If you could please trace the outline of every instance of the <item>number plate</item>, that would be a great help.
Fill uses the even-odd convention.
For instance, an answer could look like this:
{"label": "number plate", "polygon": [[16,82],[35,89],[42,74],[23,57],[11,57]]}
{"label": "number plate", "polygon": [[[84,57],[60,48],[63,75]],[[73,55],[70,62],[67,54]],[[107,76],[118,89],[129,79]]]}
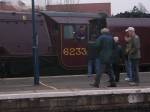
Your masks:
{"label": "number plate", "polygon": [[68,56],[74,56],[87,55],[87,51],[86,48],[64,48],[63,51],[63,55]]}

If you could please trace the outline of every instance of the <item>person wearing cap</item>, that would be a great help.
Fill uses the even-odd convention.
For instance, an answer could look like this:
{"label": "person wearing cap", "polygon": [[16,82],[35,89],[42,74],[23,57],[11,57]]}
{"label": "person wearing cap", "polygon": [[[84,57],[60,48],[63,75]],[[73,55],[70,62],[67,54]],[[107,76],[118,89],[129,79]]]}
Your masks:
{"label": "person wearing cap", "polygon": [[128,57],[131,61],[132,78],[132,82],[128,84],[133,85],[138,85],[139,83],[139,59],[141,58],[140,49],[140,40],[139,36],[135,33],[135,29],[133,27],[129,27],[125,30],[128,34],[130,38],[131,36],[130,47],[130,48],[128,52],[129,52]]}
{"label": "person wearing cap", "polygon": [[96,76],[95,80],[93,84],[90,84],[90,85],[98,88],[99,87],[101,75],[107,70],[107,74],[109,75],[110,81],[110,85],[107,87],[116,87],[115,78],[114,80],[114,75],[112,67],[112,60],[113,44],[113,37],[112,37],[108,28],[104,28],[101,30],[101,34],[96,41],[96,46],[98,50],[99,57],[100,63],[100,67],[99,72]]}
{"label": "person wearing cap", "polygon": [[118,82],[119,82],[120,76],[120,63],[122,56],[122,49],[120,44],[119,43],[119,37],[115,36],[114,38],[113,36],[114,42],[113,55],[112,65],[115,77],[115,81]]}

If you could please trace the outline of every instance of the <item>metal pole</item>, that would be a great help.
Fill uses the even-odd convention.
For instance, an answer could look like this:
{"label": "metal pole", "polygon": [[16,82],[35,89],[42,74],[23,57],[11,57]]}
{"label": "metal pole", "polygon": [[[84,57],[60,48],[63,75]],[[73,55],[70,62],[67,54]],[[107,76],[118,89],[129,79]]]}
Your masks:
{"label": "metal pole", "polygon": [[32,45],[33,43],[32,48],[33,61],[34,71],[34,85],[39,85],[39,63],[38,60],[39,62],[38,55],[38,41],[37,36],[38,38],[37,33],[36,27],[35,12],[35,4],[34,0],[32,0]]}

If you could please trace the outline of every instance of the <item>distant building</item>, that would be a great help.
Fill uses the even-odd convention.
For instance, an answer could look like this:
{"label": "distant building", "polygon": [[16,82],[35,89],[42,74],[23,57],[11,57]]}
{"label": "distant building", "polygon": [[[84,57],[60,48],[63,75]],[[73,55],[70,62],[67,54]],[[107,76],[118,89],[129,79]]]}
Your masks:
{"label": "distant building", "polygon": [[76,12],[87,12],[102,13],[106,13],[107,15],[111,15],[111,4],[109,3],[89,3],[85,4],[71,4],[57,5],[48,5],[46,6],[46,10],[51,11],[64,11],[69,12],[67,11]]}
{"label": "distant building", "polygon": [[0,10],[5,10],[8,11],[6,10],[11,11],[15,11],[16,9],[10,2],[0,1]]}
{"label": "distant building", "polygon": [[[31,11],[28,9],[31,9],[31,7],[26,6],[26,4],[20,0],[17,0],[19,1],[15,3],[7,1],[0,1],[0,11]],[[36,7],[37,9],[37,6]]]}

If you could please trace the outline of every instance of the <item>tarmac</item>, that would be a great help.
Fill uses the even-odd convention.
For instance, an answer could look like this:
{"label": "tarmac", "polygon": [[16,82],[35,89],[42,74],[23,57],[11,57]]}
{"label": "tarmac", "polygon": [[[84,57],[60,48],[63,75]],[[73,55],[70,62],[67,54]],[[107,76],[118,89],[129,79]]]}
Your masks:
{"label": "tarmac", "polygon": [[86,75],[79,75],[55,76],[46,76],[40,77],[40,84],[38,85],[34,85],[34,79],[33,77],[15,78],[1,78],[0,81],[0,94],[7,94],[16,93],[33,92],[31,93],[43,91],[48,92],[54,92],[71,91],[88,90],[88,91],[93,90],[106,90],[117,89],[117,90],[122,89],[126,89],[145,88],[149,88],[150,84],[150,72],[140,72],[140,84],[137,86],[133,86],[129,85],[129,82],[125,81],[126,74],[125,73],[121,73],[120,77],[120,81],[117,83],[117,87],[111,88],[106,86],[109,85],[108,78],[109,77],[105,74],[102,76],[101,81],[100,88],[95,88],[90,86],[90,85],[88,84],[93,83],[94,77],[96,75],[93,75],[93,77],[89,77]]}

